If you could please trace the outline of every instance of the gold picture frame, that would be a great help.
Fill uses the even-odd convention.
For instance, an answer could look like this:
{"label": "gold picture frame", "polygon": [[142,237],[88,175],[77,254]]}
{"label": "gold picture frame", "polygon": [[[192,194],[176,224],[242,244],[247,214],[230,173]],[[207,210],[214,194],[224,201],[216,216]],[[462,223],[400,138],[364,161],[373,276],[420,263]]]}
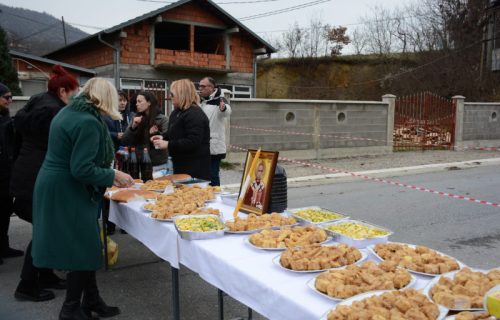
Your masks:
{"label": "gold picture frame", "polygon": [[[278,158],[280,152],[274,151],[261,151],[255,170],[249,173],[249,171],[257,150],[253,149],[249,149],[246,156],[245,169],[243,173],[239,194],[240,196],[244,191],[244,196],[240,211],[260,215],[266,213],[268,208],[271,194],[271,189]],[[250,173],[250,182],[248,185],[247,190],[241,190],[244,186],[246,177]]]}

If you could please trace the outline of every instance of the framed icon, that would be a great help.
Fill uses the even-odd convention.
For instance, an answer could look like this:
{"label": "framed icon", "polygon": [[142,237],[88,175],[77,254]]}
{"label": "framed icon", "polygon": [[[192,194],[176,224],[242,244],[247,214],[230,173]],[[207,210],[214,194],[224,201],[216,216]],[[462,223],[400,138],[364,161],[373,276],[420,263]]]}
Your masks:
{"label": "framed icon", "polygon": [[[244,194],[243,202],[240,209],[242,212],[253,213],[259,215],[266,213],[269,205],[270,196],[273,178],[278,158],[279,152],[275,151],[261,151],[255,168],[253,172],[249,172],[253,161],[255,157],[257,150],[249,149],[247,153],[246,162],[239,193],[240,195]],[[245,187],[245,180],[249,174],[250,180],[245,190],[242,189]]]}

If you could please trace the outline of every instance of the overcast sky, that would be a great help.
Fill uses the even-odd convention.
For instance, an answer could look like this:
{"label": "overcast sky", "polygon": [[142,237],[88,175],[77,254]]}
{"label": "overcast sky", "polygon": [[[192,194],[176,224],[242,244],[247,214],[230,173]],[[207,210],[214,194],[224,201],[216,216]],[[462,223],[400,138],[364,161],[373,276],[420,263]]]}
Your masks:
{"label": "overcast sky", "polygon": [[[301,27],[306,27],[311,18],[320,18],[326,23],[333,25],[347,25],[348,29],[353,29],[360,18],[369,14],[374,5],[378,4],[385,7],[391,8],[413,1],[410,0],[300,0],[215,0],[222,8],[238,19],[249,16],[288,8],[301,5],[306,6],[310,3],[324,2],[300,9],[242,22],[252,30],[265,38],[280,35],[274,31],[287,30],[296,20]],[[68,0],[64,1],[58,0],[0,0],[5,5],[25,8],[48,13],[58,18],[64,15],[66,21],[89,33],[99,32],[102,28],[108,28],[166,5],[171,2],[132,0]],[[223,4],[227,2],[252,2],[254,3]],[[81,25],[92,26],[85,27]]]}

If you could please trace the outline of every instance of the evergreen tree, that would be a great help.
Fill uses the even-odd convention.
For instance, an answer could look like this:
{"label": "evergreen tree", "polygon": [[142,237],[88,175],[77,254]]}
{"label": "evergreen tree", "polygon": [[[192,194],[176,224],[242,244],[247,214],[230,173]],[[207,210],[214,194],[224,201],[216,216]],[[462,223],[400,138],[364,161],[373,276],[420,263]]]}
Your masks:
{"label": "evergreen tree", "polygon": [[0,27],[0,82],[8,86],[11,91],[13,95],[21,95],[21,91],[19,87],[19,82],[16,69],[14,67],[9,51],[8,42],[6,33],[2,27]]}

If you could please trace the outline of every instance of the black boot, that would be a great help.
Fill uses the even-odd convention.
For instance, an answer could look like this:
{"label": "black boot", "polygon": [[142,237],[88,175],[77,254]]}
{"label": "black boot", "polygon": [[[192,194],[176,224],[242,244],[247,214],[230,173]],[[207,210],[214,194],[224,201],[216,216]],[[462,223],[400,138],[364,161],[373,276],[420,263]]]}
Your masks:
{"label": "black boot", "polygon": [[40,288],[36,283],[30,282],[25,280],[21,280],[17,287],[14,295],[16,299],[24,301],[29,301],[38,302],[51,300],[55,298],[54,292]]}
{"label": "black boot", "polygon": [[80,305],[80,301],[65,301],[61,309],[59,316],[59,320],[88,320],[97,319],[99,318],[94,318],[84,313]]}
{"label": "black boot", "polygon": [[83,294],[82,307],[83,310],[86,314],[88,316],[92,315],[92,312],[97,313],[101,317],[105,318],[114,316],[120,314],[120,309],[117,307],[108,306],[103,300],[100,296],[99,293],[96,282],[96,273],[92,272],[85,287]]}

